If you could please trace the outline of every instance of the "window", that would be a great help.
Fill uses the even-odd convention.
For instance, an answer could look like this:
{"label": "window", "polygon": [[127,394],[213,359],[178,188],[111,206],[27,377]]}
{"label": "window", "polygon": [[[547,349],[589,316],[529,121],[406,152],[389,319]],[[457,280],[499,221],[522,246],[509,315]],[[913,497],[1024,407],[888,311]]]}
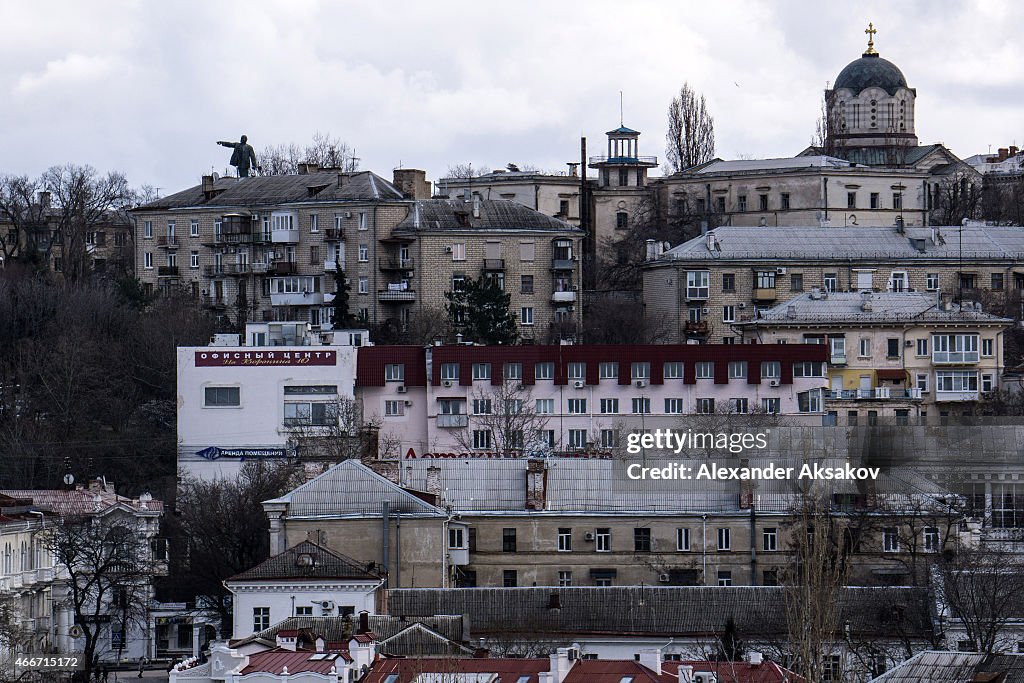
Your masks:
{"label": "window", "polygon": [[153,226],[152,221],[144,221],[144,238],[153,238]]}
{"label": "window", "polygon": [[731,529],[727,528],[720,528],[717,530],[718,544],[718,551],[731,551]]}
{"label": "window", "polygon": [[935,527],[925,527],[923,530],[923,540],[924,550],[927,552],[938,552],[940,549],[940,538],[939,529]]}
{"label": "window", "polygon": [[404,380],[404,364],[385,364],[385,381],[395,381],[400,382]]}
{"label": "window", "polygon": [[978,348],[979,334],[955,334],[941,335],[937,334],[932,336],[932,342],[933,352],[932,357],[933,363],[976,363],[979,359]]}
{"label": "window", "polygon": [[744,397],[742,398],[729,398],[730,408],[730,412],[734,414],[748,414],[748,399]]}
{"label": "window", "polygon": [[728,323],[734,323],[736,320],[736,310],[734,305],[726,305],[722,307],[722,318],[723,322]]}
{"label": "window", "polygon": [[862,358],[869,358],[871,355],[871,338],[860,338],[858,341],[858,356]]}
{"label": "window", "polygon": [[585,380],[585,363],[581,362],[570,362],[567,368],[568,380]]}
{"label": "window", "polygon": [[193,219],[190,223],[190,237],[199,237],[199,220]]}
{"label": "window", "polygon": [[309,217],[309,232],[314,233],[319,232],[318,218],[318,214],[311,214]]}
{"label": "window", "polygon": [[505,363],[503,373],[504,380],[522,380],[522,363],[514,362],[509,363]]}
{"label": "window", "polygon": [[290,402],[284,402],[284,426],[323,426],[336,425],[338,421],[338,404],[333,402]]}
{"label": "window", "polygon": [[534,275],[521,275],[521,294],[534,294]]}
{"label": "window", "polygon": [[295,616],[300,616],[313,617],[313,608],[310,604],[306,606],[296,606],[295,612]]}
{"label": "window", "polygon": [[1004,288],[1004,275],[1001,273],[992,273],[991,278],[991,289],[995,291],[1002,291]]}
{"label": "window", "polygon": [[618,429],[600,429],[601,445],[602,448],[615,448],[619,447]]}
{"label": "window", "polygon": [[780,413],[781,407],[779,398],[764,398],[762,401],[762,410],[767,414],[776,414]]}
{"label": "window", "polygon": [[517,530],[514,528],[503,528],[502,533],[502,552],[516,552],[517,548]]}
{"label": "window", "polygon": [[920,338],[916,340],[916,355],[920,357],[928,357],[928,338]]}
{"label": "window", "polygon": [[600,414],[618,414],[619,408],[619,399],[600,399]]}
{"label": "window", "polygon": [[759,194],[759,211],[768,211],[768,194]]}
{"label": "window", "polygon": [[466,247],[465,243],[457,243],[451,245],[451,252],[453,261],[466,261]]}
{"label": "window", "polygon": [[928,273],[926,276],[926,289],[930,291],[934,291],[939,289],[939,275],[936,273]]}
{"label": "window", "polygon": [[740,212],[747,212],[747,199],[746,195],[739,195],[737,198],[737,210]]}
{"label": "window", "polygon": [[822,390],[818,389],[805,392],[801,392],[797,394],[799,412],[804,413],[810,413],[821,412],[822,408]]}
{"label": "window", "polygon": [[790,210],[790,193],[781,193],[780,198],[780,206],[781,210],[786,211]]}
{"label": "window", "polygon": [[457,527],[450,527],[448,531],[449,538],[448,543],[448,549],[466,549],[465,540],[465,529]]}
{"label": "window", "polygon": [[190,256],[190,268],[199,268],[199,251],[191,251]]}
{"label": "window", "polygon": [[568,408],[568,414],[586,414],[587,410],[587,400],[584,398],[571,398],[567,400]]}
{"label": "window", "polygon": [[268,629],[270,626],[270,607],[253,607],[253,631],[258,632]]}
{"label": "window", "polygon": [[204,407],[236,407],[240,406],[240,387],[206,387],[204,390]]}
{"label": "window", "polygon": [[755,287],[758,289],[774,289],[776,286],[776,270],[771,270],[769,271],[757,271],[755,278]]}
{"label": "window", "polygon": [[490,415],[493,413],[492,406],[492,399],[473,399],[473,415]]}
{"label": "window", "polygon": [[645,380],[650,378],[650,362],[635,362],[631,364],[631,380]]}
{"label": "window", "polygon": [[790,275],[791,291],[803,291],[803,278],[802,274],[798,273],[794,273]]}
{"label": "window", "polygon": [[777,551],[778,547],[778,532],[777,528],[765,528],[762,532],[762,551],[771,552]]}
{"label": "window", "polygon": [[897,529],[892,527],[883,528],[883,552],[892,553],[899,552],[900,548],[899,538]]}
{"label": "window", "polygon": [[924,393],[928,393],[928,374],[922,373],[918,373],[916,376],[915,386]]}
{"label": "window", "polygon": [[823,283],[824,289],[828,292],[836,292],[838,288],[838,278],[836,273],[826,273],[823,277]]}
{"label": "window", "polygon": [[763,361],[761,364],[761,379],[779,379],[781,376],[781,363],[778,361]]}
{"label": "window", "polygon": [[857,209],[857,192],[847,192],[847,209]]}
{"label": "window", "polygon": [[491,380],[491,363],[474,363],[472,366],[472,380]]}
{"label": "window", "polygon": [[569,449],[584,449],[587,445],[587,430],[583,429],[570,429],[568,433],[569,441]]}
{"label": "window", "polygon": [[726,273],[722,275],[722,292],[731,292],[735,291],[735,275],[731,273]]}
{"label": "window", "polygon": [[695,373],[696,379],[713,379],[714,375],[714,363],[709,361],[701,361],[696,363],[695,368]]}
{"label": "window", "polygon": [[994,356],[994,340],[990,338],[981,340],[982,347],[981,354],[984,357],[989,357]]}
{"label": "window", "polygon": [[644,397],[632,398],[632,414],[651,414],[651,399]]}
{"label": "window", "polygon": [[368,277],[364,276],[358,277],[357,293],[362,294],[368,294],[369,288]]}
{"label": "window", "polygon": [[358,262],[368,262],[368,244],[360,244],[358,247]]}
{"label": "window", "polygon": [[651,530],[650,528],[634,528],[634,552],[639,553],[648,553],[652,551]]}
{"label": "window", "polygon": [[554,376],[554,363],[550,362],[546,362],[542,363],[538,363],[534,366],[535,370],[535,379],[542,380],[551,380]]}
{"label": "window", "polygon": [[[564,571],[558,571],[558,585],[561,587],[567,587],[572,586],[572,570],[566,570]],[[526,678],[529,680],[529,677]]]}
{"label": "window", "polygon": [[554,399],[536,399],[535,406],[535,412],[542,415],[547,414],[554,414]]}
{"label": "window", "polygon": [[824,363],[808,361],[796,362],[792,365],[794,377],[824,377]]}
{"label": "window", "polygon": [[619,185],[624,186],[628,185],[628,169],[619,169]]}
{"label": "window", "polygon": [[981,392],[992,392],[994,389],[994,375],[992,374],[986,373],[981,375]]}
{"label": "window", "polygon": [[404,401],[394,400],[387,400],[385,403],[385,416],[391,417],[404,415]]}
{"label": "window", "polygon": [[473,448],[477,450],[486,449],[490,449],[492,442],[492,434],[490,430],[473,430]]}
{"label": "window", "polygon": [[559,528],[557,535],[557,548],[559,552],[570,552],[572,549],[572,532],[571,528]]}
{"label": "window", "polygon": [[690,551],[690,530],[687,528],[677,528],[676,533],[676,550],[679,552],[685,552]]}
{"label": "window", "polygon": [[869,194],[870,209],[880,209],[880,196],[878,192],[873,192]]}
{"label": "window", "polygon": [[696,404],[697,410],[697,414],[714,414],[715,410],[715,402],[713,398],[698,398]]}
{"label": "window", "polygon": [[368,230],[367,220],[367,216],[365,212],[360,212],[358,215],[358,230],[363,231]]}
{"label": "window", "polygon": [[888,285],[888,289],[893,292],[905,292],[908,288],[908,277],[906,271],[895,271],[891,273]]}
{"label": "window", "polygon": [[728,364],[728,375],[729,379],[745,379],[747,376],[747,361],[730,361]]}
{"label": "window", "polygon": [[601,362],[599,366],[599,378],[603,380],[606,379],[618,379],[618,362]]}
{"label": "window", "polygon": [[628,213],[620,211],[616,213],[616,228],[621,229],[628,228]]}
{"label": "window", "polygon": [[687,280],[686,299],[708,299],[710,290],[709,282],[710,278],[710,271],[687,271]]}
{"label": "window", "polygon": [[459,363],[441,363],[441,379],[444,381],[457,381],[459,378]]}
{"label": "window", "polygon": [[152,252],[144,252],[144,268],[149,269],[153,269],[153,256]]}
{"label": "window", "polygon": [[663,366],[663,379],[683,379],[683,362],[665,362]]}
{"label": "window", "polygon": [[682,414],[685,412],[684,401],[682,398],[666,398],[664,401],[664,412],[667,414]]}
{"label": "window", "polygon": [[503,570],[503,587],[518,587],[518,581],[517,570]]}
{"label": "window", "polygon": [[595,550],[598,552],[611,552],[611,537],[610,528],[597,528],[595,536]]}
{"label": "window", "polygon": [[721,570],[717,572],[717,586],[732,586],[732,572],[727,570]]}

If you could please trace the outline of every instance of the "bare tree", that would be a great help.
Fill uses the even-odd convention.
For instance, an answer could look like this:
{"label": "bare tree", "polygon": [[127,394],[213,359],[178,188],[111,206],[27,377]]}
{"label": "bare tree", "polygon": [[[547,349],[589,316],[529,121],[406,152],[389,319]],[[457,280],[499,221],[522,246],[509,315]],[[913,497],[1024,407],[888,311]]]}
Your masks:
{"label": "bare tree", "polygon": [[845,147],[840,136],[843,130],[842,116],[838,108],[823,95],[821,100],[819,117],[816,122],[815,131],[810,144],[819,150],[822,155],[842,157]]}
{"label": "bare tree", "polygon": [[594,292],[588,294],[584,304],[583,331],[583,338],[586,344],[652,344],[663,343],[672,335],[671,323],[665,319],[653,320],[643,315],[643,308],[637,300],[623,292],[610,292],[604,293]]}
{"label": "bare tree", "polygon": [[331,134],[317,131],[313,136],[311,142],[303,147],[294,143],[271,145],[264,148],[261,153],[262,175],[290,175],[298,173],[300,163],[314,164],[323,169],[339,170],[345,172],[353,172],[359,170],[359,161],[352,146]]}
{"label": "bare tree", "polygon": [[979,219],[981,215],[983,193],[981,178],[973,171],[962,168],[952,173],[941,181],[933,184],[930,207],[930,222],[935,225],[960,225],[964,219]]}
{"label": "bare tree", "polygon": [[491,385],[489,389],[475,388],[471,398],[473,410],[467,428],[455,434],[460,447],[466,450],[480,449],[481,445],[474,438],[474,431],[489,432],[491,441],[488,449],[503,455],[510,455],[526,451],[546,450],[546,446],[539,443],[540,432],[546,428],[549,418],[536,412],[531,388],[515,380],[505,380],[497,385]]}
{"label": "bare tree", "polygon": [[677,96],[671,101],[668,111],[668,126],[666,155],[672,171],[676,173],[711,160],[715,152],[714,125],[713,118],[708,110],[705,97],[693,90],[688,82],[683,84]]}
{"label": "bare tree", "polygon": [[[17,176],[5,175],[0,178],[0,251],[5,265],[12,263],[17,258],[23,258],[41,248],[47,254],[49,249],[49,231],[46,221],[46,209],[44,203],[40,201],[38,194],[42,189],[41,183],[26,176]],[[39,231],[46,234],[45,242],[33,238]]]}
{"label": "bare tree", "polygon": [[52,554],[55,564],[66,578],[67,600],[84,639],[83,656],[87,680],[91,680],[101,631],[106,623],[122,633],[121,649],[132,627],[142,627],[145,623],[148,605],[151,598],[151,583],[158,570],[148,539],[140,530],[136,520],[112,513],[103,517],[92,516],[70,517],[40,536],[43,546]]}
{"label": "bare tree", "polygon": [[459,163],[449,165],[446,174],[446,178],[455,179],[466,179],[483,176],[491,173],[491,169],[485,165],[475,168],[471,162]]}
{"label": "bare tree", "polygon": [[337,463],[347,459],[358,458],[377,442],[377,436],[381,425],[380,421],[364,422],[361,403],[350,398],[339,398],[331,403],[313,404],[310,408],[324,411],[321,415],[302,415],[286,418],[286,425],[289,429],[288,443],[295,451],[300,461],[315,461]]}

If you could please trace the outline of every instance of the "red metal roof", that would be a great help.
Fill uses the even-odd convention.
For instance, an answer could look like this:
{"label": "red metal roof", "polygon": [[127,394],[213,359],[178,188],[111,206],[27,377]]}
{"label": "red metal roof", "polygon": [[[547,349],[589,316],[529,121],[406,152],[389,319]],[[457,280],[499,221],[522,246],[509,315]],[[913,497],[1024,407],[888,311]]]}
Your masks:
{"label": "red metal roof", "polygon": [[[286,666],[289,673],[308,672],[327,673],[337,665],[340,669],[347,659],[346,653],[335,652],[317,653],[313,651],[293,651],[276,648],[271,650],[249,655],[249,664],[241,671],[242,675],[261,672],[280,674]],[[327,655],[322,659],[311,659],[313,656]]]}
{"label": "red metal roof", "polygon": [[[31,499],[31,505],[39,509],[52,511],[60,516],[88,515],[104,511],[108,508],[120,504],[138,511],[143,510],[141,501],[105,491],[94,491],[84,488],[71,490],[0,490],[0,494],[21,499]],[[154,499],[147,502],[145,511],[159,513],[163,510],[163,502]],[[99,506],[95,499],[99,495]]]}
{"label": "red metal roof", "polygon": [[630,660],[577,660],[562,683],[621,683],[626,678],[631,678],[630,683],[668,683],[674,679],[660,676],[638,662]]}
{"label": "red metal roof", "polygon": [[522,677],[528,676],[526,683],[539,683],[538,673],[550,670],[550,659],[440,659],[419,658],[415,659],[394,659],[378,660],[361,683],[384,683],[390,674],[400,674],[397,683],[409,683],[424,673],[487,673],[498,674],[494,683],[518,683]]}
{"label": "red metal roof", "polygon": [[719,683],[805,683],[805,679],[791,671],[781,667],[775,662],[766,659],[760,664],[755,665],[748,662],[673,661],[667,661],[662,664],[662,671],[671,675],[670,681],[676,681],[678,676],[678,667],[685,665],[692,666],[695,673],[706,672],[714,672]]}

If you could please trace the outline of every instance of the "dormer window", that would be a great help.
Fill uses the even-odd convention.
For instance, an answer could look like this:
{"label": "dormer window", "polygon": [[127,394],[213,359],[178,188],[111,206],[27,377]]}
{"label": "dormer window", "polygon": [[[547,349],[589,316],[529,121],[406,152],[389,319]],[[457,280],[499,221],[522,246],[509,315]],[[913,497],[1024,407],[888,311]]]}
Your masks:
{"label": "dormer window", "polygon": [[315,559],[313,555],[309,553],[300,553],[296,559],[296,566],[301,567],[313,567],[315,564]]}

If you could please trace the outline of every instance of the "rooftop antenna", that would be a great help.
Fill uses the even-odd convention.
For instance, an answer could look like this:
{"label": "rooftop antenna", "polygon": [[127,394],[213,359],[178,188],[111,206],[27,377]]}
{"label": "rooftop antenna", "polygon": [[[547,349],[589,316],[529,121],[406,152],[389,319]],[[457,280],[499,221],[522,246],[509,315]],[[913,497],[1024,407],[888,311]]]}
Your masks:
{"label": "rooftop antenna", "polygon": [[623,92],[624,91],[620,90],[620,127],[624,127],[623,104]]}

